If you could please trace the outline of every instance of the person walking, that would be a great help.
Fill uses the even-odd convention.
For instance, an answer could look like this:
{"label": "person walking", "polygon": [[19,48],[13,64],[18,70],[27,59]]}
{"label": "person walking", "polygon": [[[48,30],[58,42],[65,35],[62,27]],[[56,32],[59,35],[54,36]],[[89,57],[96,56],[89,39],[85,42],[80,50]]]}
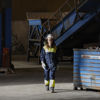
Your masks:
{"label": "person walking", "polygon": [[55,85],[55,74],[57,66],[57,55],[56,54],[57,48],[55,44],[53,35],[52,34],[48,34],[46,38],[46,42],[43,47],[40,54],[40,58],[42,66],[42,67],[44,70],[44,81],[46,89],[48,92],[50,89],[51,93],[52,93],[56,92],[54,91]]}

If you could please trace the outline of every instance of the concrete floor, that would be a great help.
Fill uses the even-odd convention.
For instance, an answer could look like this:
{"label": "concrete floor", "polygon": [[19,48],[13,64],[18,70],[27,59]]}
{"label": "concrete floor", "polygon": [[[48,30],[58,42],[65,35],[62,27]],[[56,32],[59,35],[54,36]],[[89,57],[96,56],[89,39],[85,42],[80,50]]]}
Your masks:
{"label": "concrete floor", "polygon": [[58,65],[60,66],[56,73],[56,87],[55,89],[56,93],[52,94],[50,92],[46,92],[45,89],[43,82],[43,71],[40,65],[36,65],[36,63],[19,62],[15,61],[17,62],[13,62],[16,68],[16,74],[10,74],[8,75],[4,74],[0,74],[0,100],[52,100],[50,99],[55,100],[88,100],[88,99],[95,100],[100,100],[100,92],[88,91],[73,91],[72,74],[72,64],[63,64]]}

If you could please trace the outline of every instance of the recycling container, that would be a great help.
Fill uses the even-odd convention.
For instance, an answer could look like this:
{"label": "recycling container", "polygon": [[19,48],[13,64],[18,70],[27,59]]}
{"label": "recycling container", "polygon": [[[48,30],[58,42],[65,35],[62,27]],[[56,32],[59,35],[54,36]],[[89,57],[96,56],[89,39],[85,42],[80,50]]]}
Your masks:
{"label": "recycling container", "polygon": [[84,89],[93,89],[100,90],[100,50],[91,49],[93,50],[87,49],[74,49],[74,64],[73,73],[73,77],[74,89],[77,90],[78,88],[82,89],[86,88]]}

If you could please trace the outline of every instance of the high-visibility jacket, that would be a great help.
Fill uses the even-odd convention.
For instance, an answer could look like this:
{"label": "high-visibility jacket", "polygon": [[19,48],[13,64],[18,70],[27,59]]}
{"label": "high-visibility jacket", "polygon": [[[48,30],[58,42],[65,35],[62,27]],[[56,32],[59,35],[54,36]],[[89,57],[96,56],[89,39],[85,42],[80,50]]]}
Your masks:
{"label": "high-visibility jacket", "polygon": [[56,46],[51,47],[47,47],[46,45],[42,48],[40,56],[40,60],[44,62],[47,66],[52,67],[57,65],[57,58],[56,54],[57,48]]}

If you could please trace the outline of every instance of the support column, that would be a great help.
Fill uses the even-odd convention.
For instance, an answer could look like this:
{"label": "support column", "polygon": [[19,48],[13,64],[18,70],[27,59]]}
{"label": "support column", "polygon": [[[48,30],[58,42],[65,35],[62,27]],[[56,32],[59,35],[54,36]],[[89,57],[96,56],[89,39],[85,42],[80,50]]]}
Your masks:
{"label": "support column", "polygon": [[[5,58],[4,57],[5,53],[4,55],[3,48],[5,48],[9,49],[9,60],[10,61],[7,61],[10,65],[11,63],[11,53],[12,41],[11,43],[12,39],[11,36],[12,38],[12,6],[11,8],[12,2],[11,4],[12,0],[1,0],[0,2],[1,14],[1,18],[0,25],[2,25],[1,30],[3,31],[0,31],[1,33],[0,39],[1,38],[0,40],[2,40],[2,42],[0,42],[1,44],[0,43],[1,47],[0,50],[1,48],[0,52],[1,51],[0,55],[1,53],[1,62],[5,62],[6,60],[7,59],[8,60],[8,58]],[[1,66],[4,66],[5,63],[2,63]]]}
{"label": "support column", "polygon": [[10,8],[6,8],[5,11],[5,48],[9,48],[9,51],[10,55],[9,53],[10,57],[10,62],[11,60],[11,56],[12,42],[12,9]]}
{"label": "support column", "polygon": [[0,10],[0,68],[2,65],[2,15]]}

